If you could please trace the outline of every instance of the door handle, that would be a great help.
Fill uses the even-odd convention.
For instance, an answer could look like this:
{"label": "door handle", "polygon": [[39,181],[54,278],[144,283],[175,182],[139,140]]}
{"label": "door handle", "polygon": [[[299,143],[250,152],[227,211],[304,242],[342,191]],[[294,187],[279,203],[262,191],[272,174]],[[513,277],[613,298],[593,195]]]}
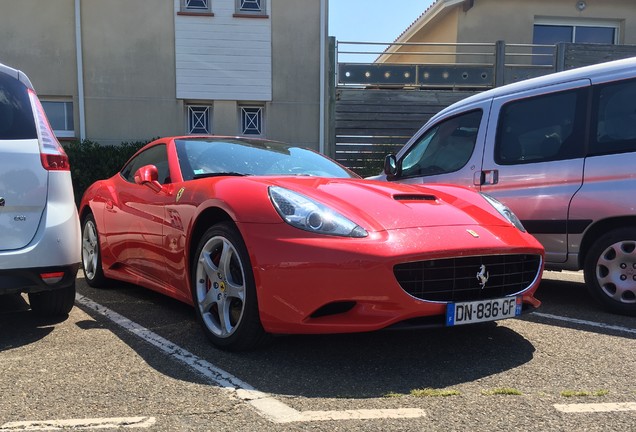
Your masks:
{"label": "door handle", "polygon": [[490,185],[494,185],[498,183],[498,170],[483,170],[475,173],[473,182],[475,186]]}

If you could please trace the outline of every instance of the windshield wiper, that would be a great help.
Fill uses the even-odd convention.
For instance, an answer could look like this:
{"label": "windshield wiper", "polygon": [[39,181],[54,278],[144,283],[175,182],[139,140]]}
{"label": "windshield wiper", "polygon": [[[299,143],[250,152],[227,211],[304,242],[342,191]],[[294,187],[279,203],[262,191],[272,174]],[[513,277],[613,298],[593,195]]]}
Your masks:
{"label": "windshield wiper", "polygon": [[213,177],[226,176],[247,176],[250,174],[246,174],[237,172],[217,172],[213,173],[209,173],[195,174],[192,179],[197,179]]}

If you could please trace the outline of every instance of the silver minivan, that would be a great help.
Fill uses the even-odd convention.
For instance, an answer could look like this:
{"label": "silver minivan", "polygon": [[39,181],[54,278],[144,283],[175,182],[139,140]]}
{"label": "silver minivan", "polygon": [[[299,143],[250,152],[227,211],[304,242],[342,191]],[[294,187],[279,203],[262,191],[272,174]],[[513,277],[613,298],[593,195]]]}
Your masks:
{"label": "silver minivan", "polygon": [[457,102],[435,115],[407,143],[398,154],[386,156],[384,175],[375,178],[405,183],[442,182],[466,185],[491,195],[505,204],[519,217],[526,228],[545,246],[547,270],[584,270],[586,284],[592,295],[610,311],[631,315],[636,315],[636,57],[557,73],[489,90]]}
{"label": "silver minivan", "polygon": [[74,199],[68,158],[55,136],[31,83],[23,72],[0,64],[0,296],[21,293],[27,293],[31,309],[37,314],[47,316],[62,316],[68,313],[73,306],[75,297],[75,279],[79,267],[81,242],[78,215]]}

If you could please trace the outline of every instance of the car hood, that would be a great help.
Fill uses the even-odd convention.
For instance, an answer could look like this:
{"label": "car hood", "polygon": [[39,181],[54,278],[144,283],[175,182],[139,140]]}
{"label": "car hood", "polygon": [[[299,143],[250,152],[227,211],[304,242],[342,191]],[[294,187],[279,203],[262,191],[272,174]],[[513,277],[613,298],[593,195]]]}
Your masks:
{"label": "car hood", "polygon": [[303,177],[269,179],[268,183],[298,192],[327,205],[367,229],[378,230],[386,230],[417,227],[482,225],[487,226],[511,226],[509,222],[500,216],[498,212],[477,193],[467,188],[448,185],[432,185],[428,186],[390,183],[358,179],[334,179]]}

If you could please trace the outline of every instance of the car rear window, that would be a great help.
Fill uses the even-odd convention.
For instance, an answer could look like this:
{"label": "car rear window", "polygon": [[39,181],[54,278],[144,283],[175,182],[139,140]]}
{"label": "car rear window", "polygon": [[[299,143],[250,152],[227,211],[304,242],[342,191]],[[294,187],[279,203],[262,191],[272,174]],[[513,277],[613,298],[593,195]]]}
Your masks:
{"label": "car rear window", "polygon": [[0,140],[32,139],[37,138],[37,133],[27,88],[25,85],[18,80],[4,73],[0,73]]}

